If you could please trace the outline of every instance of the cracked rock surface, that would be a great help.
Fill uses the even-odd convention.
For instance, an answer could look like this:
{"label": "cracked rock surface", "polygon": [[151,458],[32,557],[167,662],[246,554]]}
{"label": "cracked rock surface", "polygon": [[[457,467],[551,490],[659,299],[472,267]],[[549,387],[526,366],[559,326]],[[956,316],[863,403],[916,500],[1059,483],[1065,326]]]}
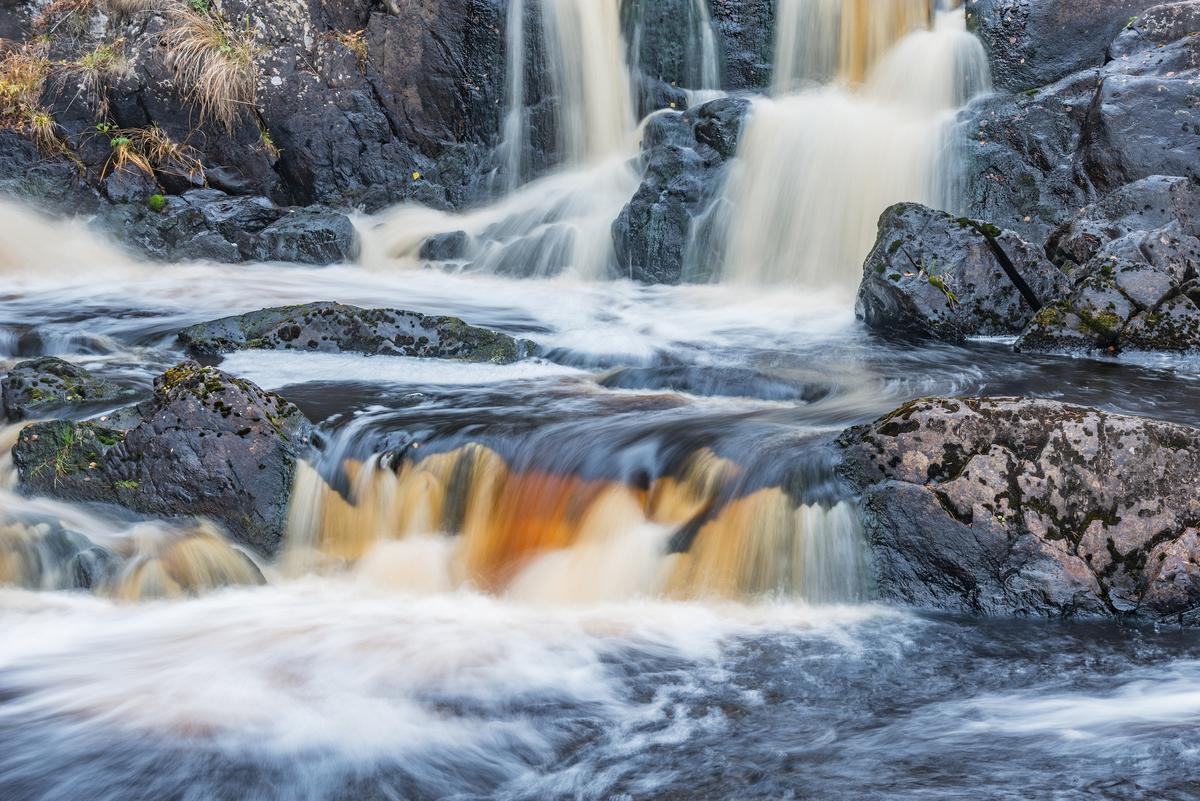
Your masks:
{"label": "cracked rock surface", "polygon": [[985,615],[1024,615],[1057,618],[1113,616],[1158,622],[1200,624],[1200,429],[1043,400],[977,398],[914,400],[875,423],[846,430],[839,441],[844,449],[843,475],[861,492],[865,525],[875,557],[877,586],[881,597],[923,607]]}

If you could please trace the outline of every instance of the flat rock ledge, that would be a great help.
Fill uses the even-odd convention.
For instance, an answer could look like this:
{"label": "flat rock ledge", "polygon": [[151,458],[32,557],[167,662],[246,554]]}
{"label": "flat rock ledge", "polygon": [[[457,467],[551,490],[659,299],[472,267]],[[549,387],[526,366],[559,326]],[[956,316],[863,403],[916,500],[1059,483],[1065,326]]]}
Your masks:
{"label": "flat rock ledge", "polygon": [[241,350],[294,350],[327,353],[353,352],[362,354],[435,358],[502,364],[513,363],[533,354],[537,345],[498,332],[469,325],[459,318],[429,315],[394,309],[366,309],[330,302],[273,308],[204,323],[184,329],[179,335],[179,341],[198,357],[214,357]]}
{"label": "flat rock ledge", "polygon": [[1200,625],[1200,429],[1049,401],[1008,398],[934,399],[913,401],[872,424],[849,429],[838,440],[844,451],[843,474],[861,494],[864,523],[874,555],[880,597],[925,608],[992,616],[1111,617],[1143,622]]}
{"label": "flat rock ledge", "polygon": [[133,419],[127,430],[118,423],[59,421],[36,423],[23,429],[12,452],[22,493],[79,501],[117,504],[136,512],[156,516],[205,518],[222,524],[234,540],[267,556],[275,553],[283,539],[296,462],[308,447],[312,426],[293,404],[245,380],[187,361],[156,379],[154,397],[128,413]]}

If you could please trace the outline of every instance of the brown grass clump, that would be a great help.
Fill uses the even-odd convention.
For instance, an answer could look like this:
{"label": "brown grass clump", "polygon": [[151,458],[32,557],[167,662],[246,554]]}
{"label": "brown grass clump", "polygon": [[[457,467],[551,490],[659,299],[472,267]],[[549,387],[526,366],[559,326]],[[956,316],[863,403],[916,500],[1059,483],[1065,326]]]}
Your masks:
{"label": "brown grass clump", "polygon": [[191,146],[175,142],[158,126],[124,129],[102,124],[97,129],[108,136],[112,152],[102,171],[103,176],[131,167],[141,170],[148,175],[161,174],[174,175],[191,179],[203,176],[203,164],[198,154]]}
{"label": "brown grass clump", "polygon": [[58,35],[64,35],[76,38],[84,36],[90,29],[92,19],[97,10],[96,0],[53,0],[38,13],[32,21],[32,29],[35,35],[51,37]]}
{"label": "brown grass clump", "polygon": [[173,9],[168,16],[168,26],[162,35],[162,41],[167,50],[167,61],[174,71],[189,101],[199,105],[202,121],[209,120],[217,122],[228,130],[232,130],[241,110],[255,106],[258,74],[255,59],[258,53],[252,25],[247,16],[242,26],[231,25],[220,11],[203,2],[194,2],[190,5]]}
{"label": "brown grass clump", "polygon": [[107,13],[119,16],[130,16],[139,12],[162,9],[168,5],[169,0],[100,0],[103,9]]}
{"label": "brown grass clump", "polygon": [[46,81],[50,73],[51,63],[47,56],[47,43],[43,40],[35,40],[0,53],[0,129],[14,130],[30,136],[45,153],[63,153],[66,147],[58,135],[58,128],[51,115],[42,105],[41,100]]}

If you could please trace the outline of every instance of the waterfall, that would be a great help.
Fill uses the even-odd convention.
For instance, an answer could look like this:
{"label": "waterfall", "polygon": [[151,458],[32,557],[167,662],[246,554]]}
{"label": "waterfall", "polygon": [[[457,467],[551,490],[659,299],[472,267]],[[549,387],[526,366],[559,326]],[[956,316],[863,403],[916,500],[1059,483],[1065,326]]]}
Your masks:
{"label": "waterfall", "polygon": [[944,132],[959,107],[989,86],[987,61],[979,42],[965,30],[964,11],[939,11],[931,27],[932,0],[885,0],[869,3],[859,0],[788,0],[781,7],[775,82],[778,95],[755,101],[740,143],[739,154],[724,193],[733,211],[726,234],[723,273],[726,278],[747,283],[783,283],[852,289],[860,277],[861,263],[873,242],[878,215],[895,202],[914,201],[943,208],[951,204],[954,166],[943,145]]}
{"label": "waterfall", "polygon": [[633,97],[620,23],[620,0],[537,0],[540,40],[534,41],[527,35],[526,0],[512,0],[507,19],[508,106],[505,116],[502,149],[510,191],[520,184],[526,171],[525,156],[529,147],[529,125],[525,118],[527,104],[526,65],[533,46],[544,56],[546,76],[554,95],[558,156],[561,166],[570,167],[601,160],[630,149],[634,120]]}
{"label": "waterfall", "polygon": [[[493,450],[473,444],[449,452],[397,463],[386,455],[340,465],[349,490],[335,491],[316,469],[302,465],[297,480],[283,569],[298,574],[347,564],[390,580],[401,589],[448,590],[464,586],[530,601],[603,601],[656,596],[688,598],[784,595],[819,602],[861,601],[867,594],[867,564],[856,512],[850,502],[801,502],[777,486],[742,491],[740,467],[705,450],[694,454],[682,469],[641,485],[512,467]],[[415,574],[409,567],[417,552],[426,566]]]}
{"label": "waterfall", "polygon": [[507,17],[507,109],[503,123],[501,147],[506,193],[511,193],[520,185],[527,168],[525,154],[528,138],[524,107],[526,94],[525,71],[526,48],[525,43],[525,0],[511,0]]}

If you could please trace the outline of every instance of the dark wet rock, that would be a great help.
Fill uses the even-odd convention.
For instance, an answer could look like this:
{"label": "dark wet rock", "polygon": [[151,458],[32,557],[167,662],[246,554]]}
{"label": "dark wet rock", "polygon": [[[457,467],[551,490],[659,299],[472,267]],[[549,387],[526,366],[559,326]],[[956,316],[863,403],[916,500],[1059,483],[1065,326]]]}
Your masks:
{"label": "dark wet rock", "polygon": [[45,357],[17,363],[0,382],[4,411],[8,419],[14,421],[42,415],[50,411],[67,406],[114,401],[126,394],[121,388],[94,375],[85,369],[55,357]]}
{"label": "dark wet rock", "polygon": [[1006,272],[996,249],[1003,253],[1040,303],[1055,299],[1070,289],[1066,277],[1035,248],[1014,233],[960,218],[916,204],[900,204],[885,211],[880,220],[878,240],[866,260],[856,308],[857,315],[871,328],[890,333],[901,332],[955,341],[971,336],[1018,334],[1037,312]]}
{"label": "dark wet rock", "polygon": [[1047,253],[1058,263],[1073,262],[1078,265],[1085,264],[1098,255],[1105,246],[1131,234],[1164,229],[1172,225],[1178,226],[1178,234],[1190,237],[1200,237],[1200,185],[1188,179],[1179,177],[1153,176],[1128,185],[1082,209],[1051,236],[1047,244]]}
{"label": "dark wet rock", "polygon": [[137,167],[128,166],[111,172],[102,183],[102,188],[106,197],[114,203],[139,203],[144,202],[150,197],[162,191],[154,177]]}
{"label": "dark wet rock", "polygon": [[1110,47],[1111,60],[1102,71],[1102,83],[1089,111],[1084,156],[1085,168],[1100,191],[1108,192],[1126,183],[1154,175],[1178,175],[1200,180],[1200,120],[1195,119],[1195,111],[1200,105],[1200,38],[1194,34],[1200,27],[1200,2],[1177,2],[1154,6],[1138,16]]}
{"label": "dark wet rock", "polygon": [[0,582],[37,590],[89,589],[108,576],[118,560],[114,554],[94,544],[83,535],[65,528],[55,520],[25,520],[18,518],[4,521],[0,528]]}
{"label": "dark wet rock", "polygon": [[468,325],[459,318],[428,316],[413,312],[390,309],[363,309],[336,303],[325,302],[268,309],[200,324],[181,331],[178,339],[194,354],[210,357],[245,349],[294,350],[329,353],[352,352],[367,354],[452,359],[503,364],[517,361],[533,353],[534,344],[493,331]]}
{"label": "dark wet rock", "polygon": [[710,0],[710,14],[721,51],[723,87],[734,90],[748,90],[763,89],[769,85],[771,78],[775,29],[775,3],[771,0]]}
{"label": "dark wet rock", "polygon": [[883,598],[924,607],[987,615],[1023,615],[1049,617],[1110,616],[1162,622],[1200,624],[1200,430],[1048,401],[995,398],[991,399],[931,399],[912,402],[875,423],[846,431],[839,441],[845,449],[844,473],[862,494],[863,520],[875,555],[878,589]]}
{"label": "dark wet rock", "polygon": [[704,367],[690,364],[658,367],[621,368],[603,377],[600,381],[601,386],[614,389],[672,391],[707,397],[747,397],[771,401],[814,402],[827,397],[831,391],[830,385],[814,376],[796,376],[778,375],[746,367]]}
{"label": "dark wet rock", "polygon": [[115,503],[140,513],[161,516],[205,517],[223,524],[238,541],[268,556],[278,549],[285,530],[287,509],[296,461],[307,447],[312,426],[291,403],[248,382],[187,361],[156,380],[154,399],[143,406],[140,423],[126,431],[92,422],[61,421],[33,424],[22,431],[12,452],[23,492],[77,501]]}
{"label": "dark wet rock", "polygon": [[1097,68],[1104,64],[1108,46],[1132,18],[1148,7],[1155,4],[1155,0],[978,0],[968,6],[968,25],[979,37],[988,53],[996,86],[1009,91],[1018,92],[1046,86],[1087,68]]}
{"label": "dark wet rock", "polygon": [[464,259],[467,255],[471,242],[470,236],[465,231],[456,231],[434,235],[428,238],[422,243],[419,253],[421,259],[432,261],[441,262]]}
{"label": "dark wet rock", "polygon": [[1084,137],[1084,123],[1098,84],[1098,75],[1091,70],[1035,93],[1018,95],[996,94],[978,99],[960,114],[953,139],[962,161],[964,211],[973,218],[988,220],[1001,227],[1015,231],[1028,241],[1039,243],[1095,196],[1078,156]]}
{"label": "dark wet rock", "polygon": [[[612,226],[618,269],[622,276],[648,283],[673,283],[705,279],[718,260],[717,254],[705,251],[706,234],[696,226],[718,199],[731,158],[735,154],[742,124],[750,103],[742,98],[722,98],[682,113],[668,111],[653,118],[646,124],[642,143],[643,183]],[[694,264],[688,265],[689,251]]]}
{"label": "dark wet rock", "polygon": [[161,209],[143,203],[111,208],[93,224],[124,242],[135,254],[166,261],[204,259],[222,262],[239,262],[248,260],[288,262],[321,266],[354,260],[358,256],[359,240],[352,222],[342,213],[316,207],[288,208],[278,206],[265,197],[232,197],[215,189],[200,189],[164,198]]}
{"label": "dark wet rock", "polygon": [[302,209],[288,214],[262,230],[255,241],[254,258],[260,261],[279,261],[322,266],[352,261],[357,258],[359,251],[358,236],[352,223],[345,214],[317,209]]}
{"label": "dark wet rock", "polygon": [[103,201],[97,191],[68,159],[60,157],[46,157],[29,138],[10,130],[0,130],[0,195],[18,200],[50,212],[87,214],[94,213]]}
{"label": "dark wet rock", "polygon": [[1080,211],[1073,220],[1059,229],[1050,239],[1046,249],[1071,277],[1074,287],[1068,297],[1043,309],[1017,342],[1019,350],[1035,352],[1069,352],[1147,350],[1183,352],[1200,348],[1200,333],[1196,326],[1197,307],[1188,294],[1200,269],[1200,188],[1188,179],[1156,176],[1128,185]]}
{"label": "dark wet rock", "polygon": [[[700,34],[708,20],[700,13],[694,0],[626,0],[621,4],[622,28],[629,46],[629,63],[643,75],[671,86],[687,89],[714,89],[718,87],[703,85],[704,42]],[[665,108],[671,106],[659,105],[652,108]]]}

